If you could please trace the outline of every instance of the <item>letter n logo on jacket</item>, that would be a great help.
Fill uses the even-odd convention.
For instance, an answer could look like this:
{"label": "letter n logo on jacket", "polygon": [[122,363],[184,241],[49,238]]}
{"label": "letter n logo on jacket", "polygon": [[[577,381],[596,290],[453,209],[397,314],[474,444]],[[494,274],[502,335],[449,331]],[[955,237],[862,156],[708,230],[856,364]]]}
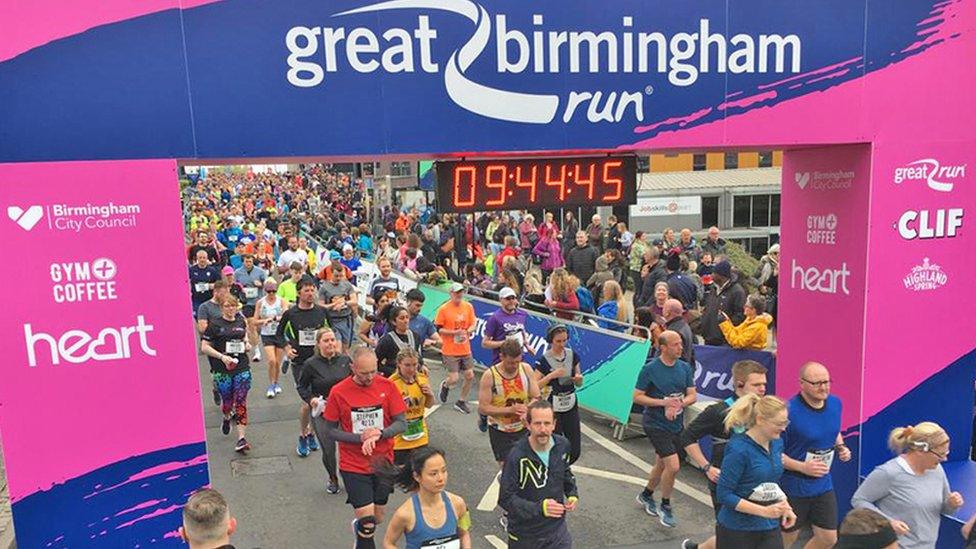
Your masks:
{"label": "letter n logo on jacket", "polygon": [[519,482],[521,490],[525,488],[527,481],[531,479],[533,484],[536,489],[543,489],[547,484],[548,470],[546,466],[531,459],[532,458],[522,457],[519,463]]}

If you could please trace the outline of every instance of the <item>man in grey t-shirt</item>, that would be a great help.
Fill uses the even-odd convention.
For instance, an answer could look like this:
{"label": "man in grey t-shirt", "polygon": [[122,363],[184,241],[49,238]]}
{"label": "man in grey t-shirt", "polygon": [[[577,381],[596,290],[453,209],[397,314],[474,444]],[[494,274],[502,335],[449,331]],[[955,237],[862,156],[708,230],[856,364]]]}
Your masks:
{"label": "man in grey t-shirt", "polygon": [[344,352],[348,350],[352,343],[354,319],[354,313],[357,306],[357,293],[355,287],[345,278],[342,264],[338,261],[333,261],[330,280],[324,281],[319,288],[319,302],[326,310],[329,323],[338,338],[342,343]]}

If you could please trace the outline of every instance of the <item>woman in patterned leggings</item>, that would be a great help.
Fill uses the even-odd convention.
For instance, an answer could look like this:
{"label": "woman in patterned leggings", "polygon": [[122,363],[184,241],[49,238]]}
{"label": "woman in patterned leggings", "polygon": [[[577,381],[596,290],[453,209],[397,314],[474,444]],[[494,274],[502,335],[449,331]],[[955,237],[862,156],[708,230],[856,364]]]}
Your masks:
{"label": "woman in patterned leggings", "polygon": [[238,439],[234,449],[242,454],[251,448],[245,437],[245,429],[248,422],[247,415],[247,395],[251,385],[250,361],[247,354],[250,350],[245,319],[239,312],[240,302],[232,296],[227,296],[221,303],[221,317],[210,322],[202,337],[201,350],[209,359],[215,386],[220,395],[223,415],[222,434],[229,435],[232,416],[237,425]]}

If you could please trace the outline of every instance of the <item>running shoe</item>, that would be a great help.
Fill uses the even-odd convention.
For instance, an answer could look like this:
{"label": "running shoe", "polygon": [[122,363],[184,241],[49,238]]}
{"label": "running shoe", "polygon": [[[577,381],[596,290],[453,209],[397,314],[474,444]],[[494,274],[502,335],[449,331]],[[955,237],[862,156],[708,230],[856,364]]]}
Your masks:
{"label": "running shoe", "polygon": [[462,400],[458,400],[454,405],[454,409],[462,413],[467,414],[471,413],[468,403]]}
{"label": "running shoe", "polygon": [[507,531],[509,522],[508,520],[508,516],[504,514],[500,517],[499,522],[500,524],[505,531]]}
{"label": "running shoe", "polygon": [[287,373],[290,366],[290,360],[288,359],[284,359],[282,363],[281,369],[282,373]]}
{"label": "running shoe", "polygon": [[252,357],[252,361],[255,362],[260,362],[262,357],[261,358],[260,348],[256,348],[256,349]]}
{"label": "running shoe", "polygon": [[676,521],[673,515],[671,505],[662,504],[660,507],[660,514],[659,512],[660,523],[665,526],[672,528],[676,526]]}
{"label": "running shoe", "polygon": [[220,394],[216,387],[215,386],[212,390],[213,398],[215,405],[220,406],[221,404],[221,399]]}
{"label": "running shoe", "polygon": [[307,437],[307,444],[310,451],[319,451],[319,444],[315,435],[310,433]]}
{"label": "running shoe", "polygon": [[266,397],[270,399],[270,398],[274,398],[276,394],[275,390],[274,385],[270,385],[272,386],[269,386],[266,393]]}
{"label": "running shoe", "polygon": [[242,437],[237,442],[235,446],[235,452],[243,453],[251,449],[250,444],[246,440],[246,439]]}
{"label": "running shoe", "polygon": [[297,454],[301,457],[309,457],[310,452],[306,436],[299,436],[298,443],[296,450]]}
{"label": "running shoe", "polygon": [[276,383],[272,386],[274,386],[274,390],[276,395],[281,394],[283,391],[281,387],[278,383]]}
{"label": "running shoe", "polygon": [[690,538],[688,539],[683,540],[682,545],[682,549],[698,549],[698,543],[693,542]]}
{"label": "running shoe", "polygon": [[222,434],[227,435],[229,435],[231,428],[231,420],[229,417],[223,419],[221,429]]}
{"label": "running shoe", "polygon": [[334,495],[339,493],[341,490],[337,479],[328,479],[326,489],[327,493]]}
{"label": "running shoe", "polygon": [[642,505],[645,511],[648,515],[655,516],[659,516],[657,508],[652,496],[651,498],[645,497],[643,492],[640,492],[636,498],[638,503]]}
{"label": "running shoe", "polygon": [[450,388],[447,386],[445,382],[441,382],[439,393],[439,398],[442,403],[446,403],[448,398]]}
{"label": "running shoe", "polygon": [[488,416],[479,414],[478,428],[482,433],[486,433],[488,429]]}

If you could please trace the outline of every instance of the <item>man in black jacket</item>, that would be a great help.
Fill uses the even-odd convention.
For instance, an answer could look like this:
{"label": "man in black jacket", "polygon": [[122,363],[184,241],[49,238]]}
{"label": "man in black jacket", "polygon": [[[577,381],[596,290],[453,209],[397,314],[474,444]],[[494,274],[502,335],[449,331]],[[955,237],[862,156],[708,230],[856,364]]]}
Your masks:
{"label": "man in black jacket", "polygon": [[554,414],[551,404],[545,400],[539,400],[528,406],[525,420],[528,425],[529,436],[521,439],[511,450],[505,462],[500,481],[499,505],[508,512],[508,548],[513,549],[568,549],[572,547],[572,539],[565,523],[565,513],[575,511],[577,507],[578,493],[576,483],[569,464],[570,442],[564,437],[554,433]]}
{"label": "man in black jacket", "polygon": [[739,325],[744,319],[744,307],[746,299],[746,292],[732,272],[731,265],[726,259],[715,265],[713,276],[714,283],[706,292],[704,298],[704,310],[701,319],[702,335],[706,345],[729,346],[719,327],[723,319],[719,313],[724,312],[729,318],[733,325]]}
{"label": "man in black jacket", "polygon": [[[716,518],[720,509],[716,494],[718,480],[725,447],[730,435],[726,430],[724,423],[728,409],[736,399],[747,394],[766,395],[767,369],[756,361],[745,360],[734,363],[732,373],[735,394],[727,399],[711,404],[697,416],[682,432],[680,440],[692,463],[705,474],[709,481],[709,489]],[[686,538],[682,545],[682,549],[714,549],[716,545],[714,535],[703,543],[697,544]],[[712,451],[711,460],[706,459],[698,442],[706,436],[712,436]]]}
{"label": "man in black jacket", "polygon": [[576,235],[576,245],[568,252],[566,260],[566,267],[568,271],[579,279],[584,286],[594,272],[596,260],[601,252],[595,247],[589,243],[587,233],[583,231],[578,231]]}
{"label": "man in black jacket", "polygon": [[634,304],[635,308],[651,306],[654,302],[654,290],[657,283],[667,279],[667,272],[664,261],[660,260],[660,249],[653,245],[648,252],[650,257],[647,263],[643,266],[641,275],[643,280],[640,295],[634,295]]}

